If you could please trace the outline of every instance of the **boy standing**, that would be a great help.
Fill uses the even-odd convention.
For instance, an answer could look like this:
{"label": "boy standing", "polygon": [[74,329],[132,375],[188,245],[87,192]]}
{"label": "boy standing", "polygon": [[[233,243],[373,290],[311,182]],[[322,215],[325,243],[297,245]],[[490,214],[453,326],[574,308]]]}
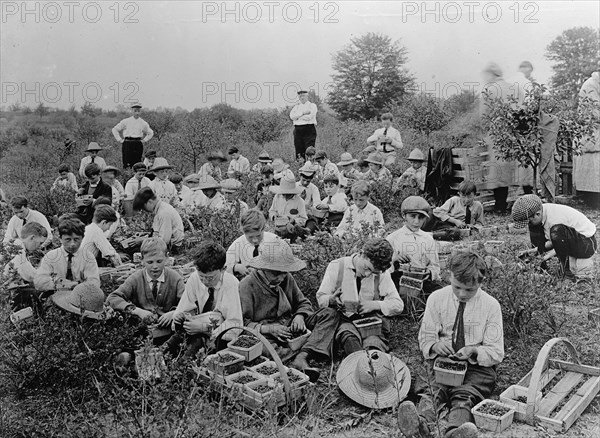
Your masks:
{"label": "boy standing", "polygon": [[594,272],[592,257],[597,249],[597,243],[595,237],[596,227],[585,215],[569,206],[556,204],[543,204],[540,198],[535,195],[531,194],[522,196],[515,201],[512,210],[512,218],[515,223],[515,228],[520,229],[525,228],[528,224],[532,244],[537,247],[540,254],[546,253],[544,260],[548,259],[555,254],[559,259],[564,276],[572,280],[589,281]]}
{"label": "boy standing", "polygon": [[339,237],[343,237],[346,233],[350,233],[358,231],[362,229],[362,224],[365,223],[370,226],[377,227],[379,231],[383,230],[384,222],[383,216],[379,208],[369,202],[370,192],[369,184],[365,181],[357,181],[352,187],[351,192],[354,203],[346,210],[342,219],[334,234]]}
{"label": "boy standing", "polygon": [[58,230],[61,242],[61,247],[50,251],[43,257],[34,280],[36,291],[53,291],[60,288],[71,289],[80,283],[89,282],[100,287],[99,270],[96,262],[81,246],[85,231],[85,226],[80,220],[68,218],[59,220]]}
{"label": "boy standing", "polygon": [[99,166],[100,170],[104,169],[106,167],[106,163],[103,158],[98,156],[98,152],[103,149],[95,142],[91,142],[86,150],[89,154],[89,156],[83,157],[80,163],[79,174],[82,178],[86,178],[85,170],[89,164],[95,164]]}
{"label": "boy standing", "polygon": [[134,164],[133,169],[135,173],[127,182],[125,188],[125,195],[126,199],[133,199],[138,190],[144,187],[148,187],[151,182],[145,175],[147,169],[144,163],[141,162]]}
{"label": "boy standing", "polygon": [[179,299],[182,295],[184,290],[184,280],[177,272],[164,266],[167,260],[167,247],[162,239],[153,237],[145,239],[140,248],[142,259],[143,268],[129,276],[126,281],[107,297],[107,302],[113,309],[134,315],[149,323],[156,323],[161,327],[170,327],[173,321],[173,316]]}
{"label": "boy standing", "polygon": [[42,245],[42,249],[52,243],[52,230],[45,216],[41,213],[28,207],[28,200],[20,195],[11,199],[11,206],[14,214],[9,221],[3,241],[3,243],[13,243],[18,244],[19,236],[24,225],[28,223],[38,223],[46,229],[46,237],[45,241]]}
{"label": "boy standing", "polygon": [[229,146],[228,153],[231,157],[231,161],[228,168],[228,176],[231,178],[240,178],[240,176],[249,174],[251,169],[249,160],[245,157],[241,155],[238,148],[234,146]]}
{"label": "boy standing", "polygon": [[115,211],[111,206],[105,205],[98,205],[95,209],[93,216],[92,223],[86,226],[82,247],[84,251],[88,251],[95,260],[100,268],[106,266],[104,259],[108,259],[112,262],[114,266],[118,266],[122,263],[120,257],[108,240],[105,234],[118,219]]}
{"label": "boy standing", "polygon": [[504,358],[503,327],[501,307],[497,300],[479,288],[486,272],[486,262],[475,253],[463,252],[452,256],[449,262],[451,285],[433,292],[427,302],[419,334],[419,342],[422,353],[428,361],[431,374],[434,360],[438,357],[448,357],[466,362],[467,369],[462,386],[450,387],[431,381],[418,384],[415,392],[420,396],[418,408],[411,402],[403,402],[399,409],[399,428],[405,436],[410,438],[429,435],[429,425],[435,422],[440,405],[449,406],[449,425],[445,432],[444,438],[477,437],[477,431],[471,411],[472,407],[491,395],[496,383],[496,367]]}

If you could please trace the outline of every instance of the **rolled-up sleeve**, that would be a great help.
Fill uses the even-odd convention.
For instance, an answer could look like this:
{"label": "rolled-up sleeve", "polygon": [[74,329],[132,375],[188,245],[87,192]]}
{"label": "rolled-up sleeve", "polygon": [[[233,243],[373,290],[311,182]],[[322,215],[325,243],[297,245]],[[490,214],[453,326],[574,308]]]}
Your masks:
{"label": "rolled-up sleeve", "polygon": [[382,301],[380,301],[381,311],[384,316],[394,316],[400,314],[404,308],[404,304],[398,293],[388,270],[380,275],[379,291],[380,297],[384,297]]}

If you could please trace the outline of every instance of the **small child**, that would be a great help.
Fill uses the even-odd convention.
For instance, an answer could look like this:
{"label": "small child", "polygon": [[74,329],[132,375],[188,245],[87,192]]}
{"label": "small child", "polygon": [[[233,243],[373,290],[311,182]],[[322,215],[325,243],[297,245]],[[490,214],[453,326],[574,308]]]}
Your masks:
{"label": "small child", "polygon": [[421,230],[422,226],[426,223],[430,216],[431,207],[424,198],[417,196],[409,196],[401,203],[401,213],[404,219],[404,226],[386,237],[394,249],[392,278],[397,288],[403,272],[399,270],[399,264],[407,264],[411,267],[428,270],[428,276],[423,283],[423,290],[427,296],[435,290],[440,288],[440,266],[437,246],[431,234]]}
{"label": "small child", "polygon": [[438,357],[447,357],[464,362],[467,369],[462,385],[451,387],[438,383],[432,378],[419,380],[415,392],[420,398],[418,407],[408,400],[400,405],[398,415],[400,431],[407,437],[429,436],[437,419],[437,414],[443,405],[449,407],[448,424],[444,438],[477,437],[477,429],[470,409],[491,395],[497,380],[496,367],[504,359],[503,324],[501,308],[497,300],[482,290],[480,286],[486,272],[486,262],[473,252],[461,252],[451,257],[449,264],[451,285],[433,292],[427,301],[419,334],[420,348],[429,365],[429,373],[433,374],[433,362]]}
{"label": "small child", "polygon": [[365,160],[369,166],[369,172],[365,175],[365,179],[369,181],[373,184],[382,185],[389,185],[392,180],[392,175],[390,171],[384,165],[384,157],[382,153],[377,151],[370,154]]}
{"label": "small child", "polygon": [[234,214],[239,217],[249,209],[247,203],[243,201],[239,198],[239,191],[243,185],[238,179],[229,178],[221,181],[220,185],[221,191],[224,197],[224,203],[223,208],[227,210],[232,214]]}
{"label": "small child", "polygon": [[157,152],[154,150],[150,150],[145,153],[145,157],[143,163],[146,167],[148,170],[145,175],[150,181],[154,180],[155,178],[155,174],[151,170],[157,157]]}
{"label": "small child", "polygon": [[192,193],[191,189],[187,186],[183,184],[183,177],[180,173],[176,173],[171,175],[169,179],[171,183],[173,183],[176,189],[178,197],[178,206],[183,209],[188,208],[192,203]]}
{"label": "small child", "polygon": [[205,180],[209,176],[213,178],[217,181],[220,181],[222,178],[222,174],[221,167],[222,163],[226,162],[227,160],[223,153],[219,149],[208,154],[207,158],[208,162],[202,165],[198,173],[201,181]]}
{"label": "small child", "polygon": [[77,192],[78,188],[77,180],[74,174],[70,171],[70,167],[66,164],[61,164],[58,168],[59,177],[57,177],[52,186],[51,190],[55,190],[60,186],[69,188],[76,192]]}
{"label": "small child", "polygon": [[416,147],[409,155],[407,159],[411,165],[394,183],[393,188],[394,193],[404,187],[417,187],[422,192],[424,192],[425,180],[426,180],[427,168],[423,166],[425,159],[423,152]]}
{"label": "small child", "polygon": [[155,160],[154,166],[151,169],[157,177],[149,184],[149,186],[160,200],[168,203],[177,208],[179,204],[179,197],[174,184],[168,179],[169,171],[173,167],[168,164],[166,159],[160,157]]}
{"label": "small child", "polygon": [[90,224],[93,216],[93,200],[96,200],[101,197],[105,197],[112,200],[113,191],[111,186],[105,183],[100,176],[101,170],[100,166],[94,163],[91,163],[85,169],[85,175],[87,180],[84,184],[78,191],[78,195],[89,196],[93,197],[90,199],[84,199],[78,208],[77,213],[85,224]]}
{"label": "small child", "polygon": [[564,277],[575,281],[587,283],[594,274],[592,257],[597,249],[597,243],[595,238],[596,226],[582,213],[566,205],[554,204],[543,204],[540,198],[532,194],[520,197],[516,200],[512,208],[512,218],[515,223],[515,228],[521,229],[529,225],[530,238],[533,245],[538,248],[540,254],[545,254],[544,261],[556,255],[559,260]]}
{"label": "small child", "polygon": [[434,231],[433,235],[435,239],[446,240],[456,240],[460,238],[459,229],[471,227],[483,226],[484,211],[482,203],[474,200],[477,189],[475,184],[470,181],[463,181],[459,186],[458,191],[459,193],[449,199],[440,207],[435,208],[431,220],[425,225],[424,230],[429,231]]}
{"label": "small child", "polygon": [[8,223],[3,241],[3,243],[11,243],[20,245],[19,236],[24,225],[28,223],[38,223],[46,229],[46,239],[42,246],[44,248],[52,243],[52,229],[46,217],[40,212],[29,208],[27,199],[21,196],[17,196],[11,199],[11,206],[14,214],[11,218]]}
{"label": "small child", "polygon": [[85,170],[89,164],[96,164],[102,170],[106,167],[106,163],[103,158],[98,156],[99,151],[103,149],[95,142],[90,142],[86,151],[90,154],[87,156],[82,158],[80,164],[79,170],[79,174],[83,179],[87,178]]}
{"label": "small child", "polygon": [[335,236],[342,237],[347,233],[357,232],[362,229],[362,224],[364,223],[377,228],[376,234],[383,232],[385,223],[380,209],[369,202],[371,190],[368,182],[364,181],[357,181],[352,187],[351,192],[354,203],[346,210],[342,219],[335,232]]}
{"label": "small child", "polygon": [[228,168],[228,176],[231,178],[240,178],[240,176],[249,174],[251,169],[249,160],[245,157],[241,155],[238,148],[234,146],[229,146],[228,153],[232,158]]}
{"label": "small child", "polygon": [[[345,193],[340,189],[339,180],[334,174],[328,174],[323,178],[324,190],[327,196],[318,204],[316,205],[316,209],[322,211],[326,211],[325,217],[321,220],[317,220],[317,224],[321,224],[324,228],[328,229],[339,225],[343,217],[345,212],[348,208],[348,202]],[[306,227],[311,228],[308,223]]]}
{"label": "small child", "polygon": [[121,262],[120,256],[108,240],[105,234],[118,219],[115,211],[111,206],[105,205],[97,205],[93,215],[92,223],[86,226],[82,247],[84,251],[88,251],[96,261],[99,267],[103,267],[108,266],[104,259],[109,259],[115,266],[119,266]]}
{"label": "small child", "polygon": [[171,326],[177,304],[184,291],[184,281],[180,274],[172,269],[165,266],[167,259],[167,246],[162,239],[155,237],[145,239],[140,248],[143,268],[129,276],[126,281],[107,297],[108,304],[115,310],[134,315],[148,323],[157,323],[159,327],[167,328]]}
{"label": "small child", "polygon": [[[230,273],[225,271],[226,252],[222,246],[214,242],[208,241],[200,244],[194,255],[196,270],[189,278],[186,283],[184,292],[174,313],[172,329],[177,332],[168,342],[171,355],[176,356],[178,347],[184,339],[183,334],[187,334],[186,338],[187,348],[184,356],[194,358],[199,349],[206,346],[206,342],[228,328],[243,326],[242,314],[239,291],[239,281]],[[230,331],[224,335],[223,340],[232,340],[236,335]]]}
{"label": "small child", "polygon": [[275,226],[276,234],[284,238],[288,238],[293,242],[299,237],[304,237],[308,231],[305,227],[306,222],[308,218],[305,207],[305,203],[299,195],[302,189],[297,186],[295,179],[283,178],[279,186],[271,186],[270,189],[275,194],[272,205],[269,210],[269,218],[275,222]]}
{"label": "small child", "polygon": [[272,165],[265,165],[261,171],[261,181],[257,184],[256,191],[256,195],[255,199],[256,209],[260,211],[264,214],[265,218],[268,217],[268,211],[272,203],[273,194],[269,189],[273,184],[274,171]]}
{"label": "small child", "polygon": [[321,168],[323,177],[330,173],[331,173],[339,177],[339,170],[336,164],[330,161],[326,152],[324,151],[318,151],[315,156],[315,160]]}
{"label": "small child", "polygon": [[119,171],[116,167],[112,166],[106,166],[102,172],[102,180],[107,184],[111,186],[112,190],[112,207],[118,210],[122,200],[125,198],[125,190],[121,183],[117,178]]}
{"label": "small child", "polygon": [[138,190],[144,187],[148,187],[152,181],[145,176],[147,169],[146,165],[141,162],[134,164],[133,168],[134,174],[127,182],[125,186],[125,199],[133,199]]}
{"label": "small child", "polygon": [[59,220],[58,231],[62,246],[49,252],[43,257],[34,280],[35,289],[42,292],[60,289],[71,289],[80,283],[89,282],[100,287],[99,271],[95,259],[91,257],[80,247],[85,233],[85,226],[79,219],[70,218]]}
{"label": "small child", "polygon": [[220,191],[221,185],[216,179],[209,175],[205,177],[201,177],[198,187],[203,192],[204,196],[204,203],[199,206],[204,207],[216,210],[224,208],[225,204],[225,199],[223,195]]}

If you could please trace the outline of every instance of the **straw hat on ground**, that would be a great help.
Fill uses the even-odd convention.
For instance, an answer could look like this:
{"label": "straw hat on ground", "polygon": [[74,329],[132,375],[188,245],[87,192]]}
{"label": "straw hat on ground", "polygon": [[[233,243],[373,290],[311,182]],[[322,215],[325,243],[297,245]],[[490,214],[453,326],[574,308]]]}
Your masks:
{"label": "straw hat on ground", "polygon": [[343,166],[355,163],[359,160],[353,158],[351,154],[347,152],[345,152],[341,154],[340,159],[341,161],[336,164],[339,166]]}
{"label": "straw hat on ground", "polygon": [[375,409],[389,408],[396,405],[406,397],[411,384],[411,378],[409,369],[400,359],[378,350],[362,350],[353,353],[344,359],[339,368],[336,377],[336,381],[340,389],[351,399],[364,406]]}
{"label": "straw hat on ground", "polygon": [[275,240],[277,241],[265,246],[259,256],[253,258],[248,262],[248,266],[258,269],[266,269],[281,272],[296,272],[306,268],[306,263],[295,256],[292,249],[288,243],[280,239]]}
{"label": "straw hat on ground", "polygon": [[417,148],[416,148],[412,150],[407,159],[409,161],[425,161],[425,156],[421,150]]}
{"label": "straw hat on ground", "polygon": [[87,318],[96,319],[102,319],[105,317],[103,309],[105,298],[103,292],[98,286],[86,282],[78,285],[72,290],[59,291],[52,295],[52,301],[59,307],[67,311]]}
{"label": "straw hat on ground", "polygon": [[302,192],[303,188],[297,186],[296,182],[294,178],[284,177],[281,181],[279,186],[270,186],[269,189],[272,192],[276,194],[299,194]]}
{"label": "straw hat on ground", "polygon": [[172,166],[169,165],[167,160],[165,158],[161,157],[157,157],[154,162],[153,166],[150,170],[154,172],[166,169],[172,169]]}
{"label": "straw hat on ground", "polygon": [[90,142],[86,150],[87,151],[99,151],[103,149],[102,146],[101,148],[97,142]]}
{"label": "straw hat on ground", "polygon": [[202,179],[198,186],[199,189],[220,189],[221,187],[220,183],[215,180],[212,176],[208,175],[203,178]]}
{"label": "straw hat on ground", "polygon": [[383,156],[381,152],[371,152],[365,160],[366,162],[375,164],[383,166],[384,164],[384,160]]}

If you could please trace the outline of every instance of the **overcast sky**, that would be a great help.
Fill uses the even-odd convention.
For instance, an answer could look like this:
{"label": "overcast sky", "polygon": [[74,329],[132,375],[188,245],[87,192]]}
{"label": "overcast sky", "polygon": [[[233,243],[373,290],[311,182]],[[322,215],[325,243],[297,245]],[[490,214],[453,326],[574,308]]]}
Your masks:
{"label": "overcast sky", "polygon": [[325,96],[331,81],[332,55],[350,42],[350,38],[370,32],[379,32],[399,41],[408,51],[408,68],[424,90],[443,96],[455,93],[459,86],[480,81],[480,72],[487,62],[496,61],[509,77],[523,60],[530,60],[534,66],[533,77],[545,83],[551,75],[550,63],[544,58],[545,47],[564,30],[577,26],[599,27],[600,7],[597,1],[507,2],[288,2],[284,1],[234,2],[151,1],[121,2],[23,2],[2,1],[1,56],[2,106],[18,102],[34,107],[39,100],[50,106],[68,108],[72,102],[78,107],[88,100],[107,110],[129,100],[139,100],[147,107],[182,107],[190,110],[223,102],[242,108],[280,107],[295,102],[296,84]]}

